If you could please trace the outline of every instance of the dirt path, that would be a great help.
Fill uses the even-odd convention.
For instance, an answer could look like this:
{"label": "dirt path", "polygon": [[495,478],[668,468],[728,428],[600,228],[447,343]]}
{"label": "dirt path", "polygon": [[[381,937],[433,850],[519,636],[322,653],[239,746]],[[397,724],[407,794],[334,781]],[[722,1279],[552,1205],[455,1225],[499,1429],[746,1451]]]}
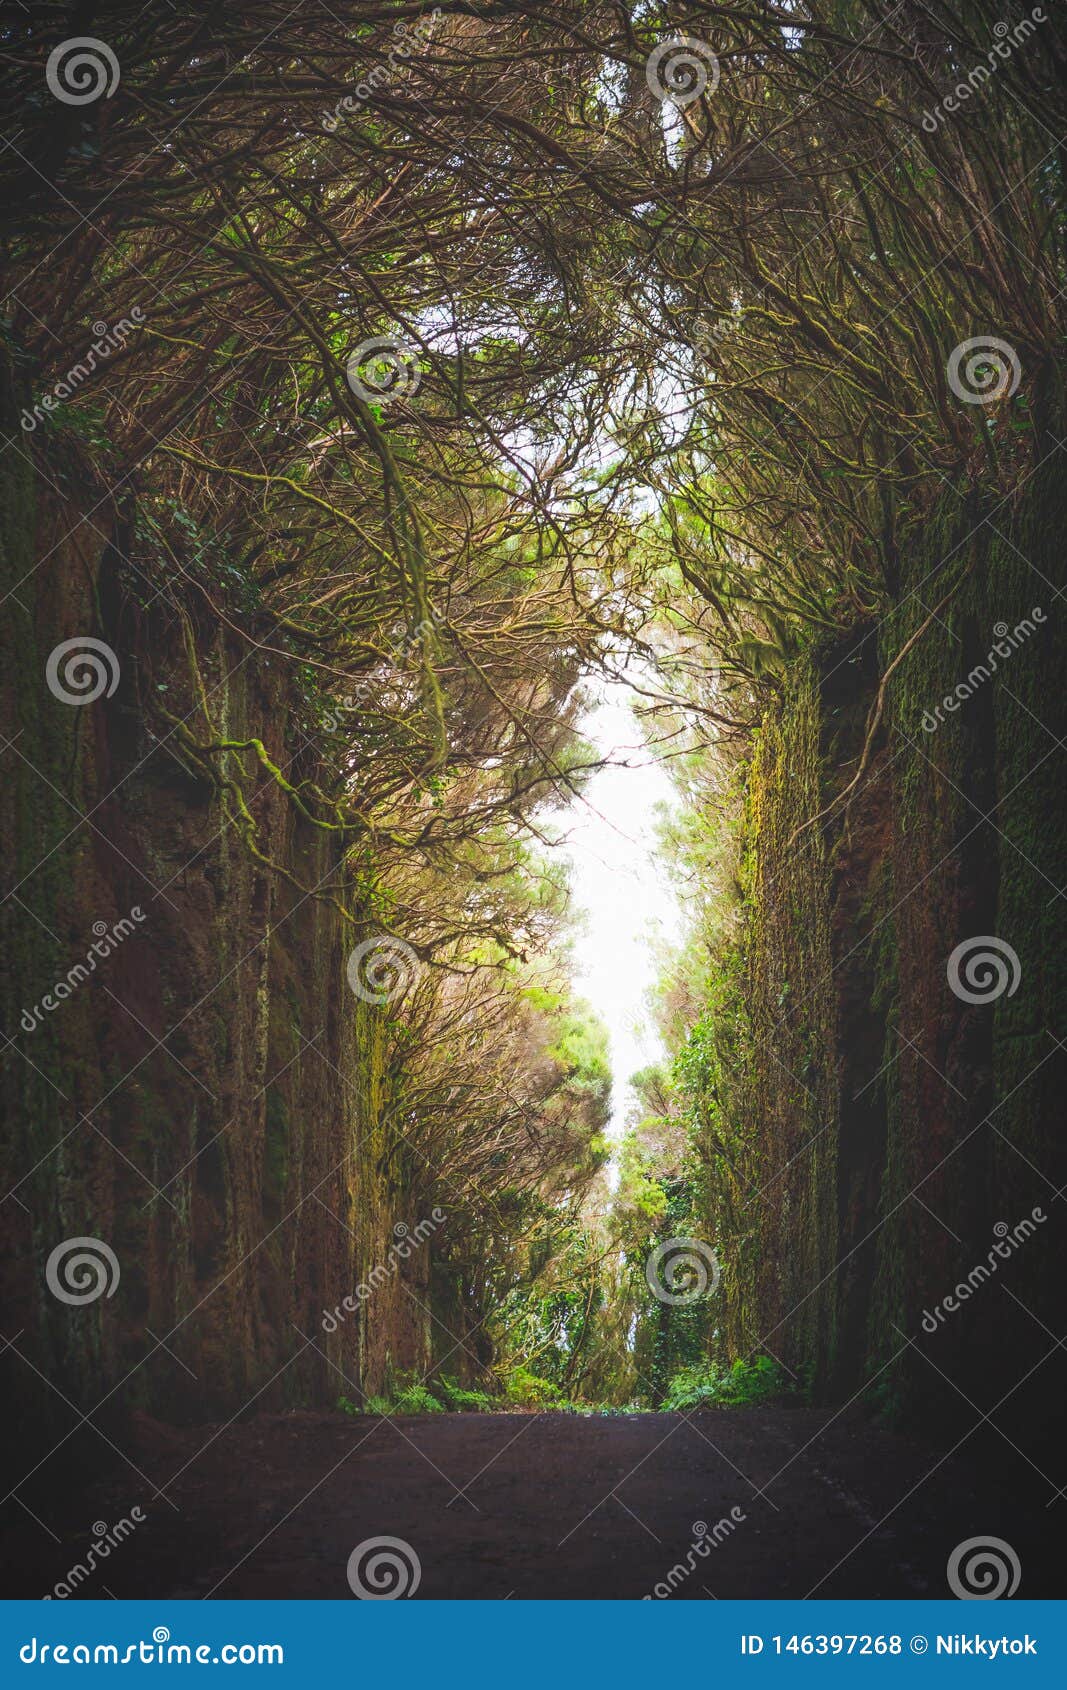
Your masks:
{"label": "dirt path", "polygon": [[[346,1570],[355,1546],[373,1537],[401,1538],[419,1560],[418,1598],[638,1597],[668,1588],[673,1598],[772,1597],[946,1597],[946,1559],[961,1540],[991,1533],[1010,1541],[1023,1563],[1022,1596],[1059,1595],[1038,1535],[1048,1520],[1046,1488],[1010,1474],[993,1490],[981,1479],[981,1452],[968,1448],[969,1466],[880,1432],[852,1414],[775,1408],[673,1416],[454,1415],[375,1422],[308,1413],[261,1417],[224,1428],[171,1429],[143,1421],[126,1451],[151,1484],[125,1464],[33,1528],[28,1520],[3,1546],[9,1595],[41,1595],[84,1556],[95,1520],[112,1527],[137,1505],[147,1517],[74,1592],[86,1597],[352,1597]],[[151,1486],[164,1483],[173,1508]],[[704,1555],[690,1548],[719,1539]]]}

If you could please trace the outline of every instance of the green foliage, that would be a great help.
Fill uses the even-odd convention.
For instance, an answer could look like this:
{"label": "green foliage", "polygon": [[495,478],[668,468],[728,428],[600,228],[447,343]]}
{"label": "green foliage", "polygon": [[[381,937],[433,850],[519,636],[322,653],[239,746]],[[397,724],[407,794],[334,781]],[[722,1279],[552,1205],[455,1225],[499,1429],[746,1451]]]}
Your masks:
{"label": "green foliage", "polygon": [[509,1376],[505,1385],[505,1394],[509,1403],[525,1407],[556,1407],[561,1404],[562,1394],[558,1386],[551,1381],[533,1374],[522,1367],[516,1367]]}
{"label": "green foliage", "polygon": [[425,1385],[414,1383],[402,1388],[396,1398],[394,1412],[398,1414],[412,1415],[441,1413],[445,1411],[444,1406]]}
{"label": "green foliage", "polygon": [[366,1416],[377,1417],[387,1417],[398,1412],[397,1405],[390,1398],[380,1395],[373,1395],[364,1399],[362,1405],[355,1403],[346,1395],[342,1394],[337,1400],[336,1407],[347,1416],[357,1418]]}
{"label": "green foliage", "polygon": [[430,1381],[430,1387],[443,1407],[447,1410],[455,1412],[490,1412],[499,1406],[497,1400],[485,1392],[461,1387],[455,1380],[446,1376],[438,1376]]}
{"label": "green foliage", "polygon": [[672,1377],[662,1407],[669,1411],[684,1411],[707,1406],[750,1406],[782,1397],[787,1392],[787,1378],[779,1364],[770,1357],[759,1356],[751,1361],[736,1359],[731,1367],[709,1362],[688,1366],[680,1370]]}
{"label": "green foliage", "polygon": [[653,1226],[666,1215],[667,1201],[660,1173],[646,1152],[640,1128],[626,1134],[619,1148],[618,1159],[619,1183],[616,1207],[620,1214],[626,1207]]}
{"label": "green foliage", "polygon": [[433,1414],[448,1412],[490,1412],[499,1406],[497,1400],[486,1392],[461,1387],[455,1379],[447,1376],[439,1376],[426,1381],[411,1378],[400,1383],[393,1397],[378,1395],[367,1397],[361,1407],[345,1395],[339,1396],[336,1407],[350,1417]]}
{"label": "green foliage", "polygon": [[[348,1403],[344,1411],[355,1414],[364,1413],[379,1416],[387,1416],[395,1412],[393,1403],[386,1397],[377,1395],[366,1398],[365,1409],[361,1410]],[[342,1405],[346,1405],[346,1399],[341,1398]]]}
{"label": "green foliage", "polygon": [[355,1418],[365,1415],[383,1416],[392,1413],[392,1405],[387,1398],[378,1396],[365,1398],[362,1405],[355,1403],[347,1395],[343,1394],[337,1399],[336,1408],[347,1416]]}

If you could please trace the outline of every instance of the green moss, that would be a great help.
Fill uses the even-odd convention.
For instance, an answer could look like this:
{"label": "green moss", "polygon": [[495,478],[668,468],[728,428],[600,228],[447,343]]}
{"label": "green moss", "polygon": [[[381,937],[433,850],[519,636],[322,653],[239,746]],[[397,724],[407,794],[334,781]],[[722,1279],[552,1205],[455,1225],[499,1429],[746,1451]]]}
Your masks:
{"label": "green moss", "polygon": [[[742,804],[734,819],[743,927],[714,957],[704,1010],[676,1064],[701,1165],[700,1199],[706,1232],[722,1253],[722,1278],[708,1350],[720,1367],[745,1356],[763,1338],[815,1396],[863,1389],[879,1412],[899,1421],[924,1402],[924,1382],[900,1361],[901,1331],[914,1331],[928,1290],[951,1271],[944,1232],[911,1198],[916,1186],[947,1228],[970,1236],[1028,1209],[1039,1189],[1033,1170],[1058,1165],[1050,1129],[1059,1109],[1044,1027],[1067,998],[1067,955],[1054,888],[1067,885],[1066,831],[1048,825],[1061,801],[1055,746],[1063,725],[1064,618],[1054,594],[1067,501],[1062,475],[1047,469],[1035,476],[1015,516],[998,513],[995,529],[948,498],[907,560],[900,602],[877,630],[877,662],[869,628],[834,646],[825,639],[789,667],[782,693],[755,738]],[[1018,951],[1029,990],[1004,997],[981,1018],[967,1011],[946,986],[946,959],[958,940],[976,932],[998,934]],[[854,772],[877,679],[955,582],[956,596],[894,673],[870,777],[846,816],[805,828]],[[987,653],[1000,622],[1012,629],[1037,606],[1046,617],[962,707],[929,732],[929,712]],[[1056,1329],[1036,1250],[1019,1269],[1031,1307]],[[997,1134],[973,1132],[982,1108],[996,1108]],[[1006,1347],[1016,1341],[1000,1309]],[[851,1080],[861,1057],[863,1085]]]}

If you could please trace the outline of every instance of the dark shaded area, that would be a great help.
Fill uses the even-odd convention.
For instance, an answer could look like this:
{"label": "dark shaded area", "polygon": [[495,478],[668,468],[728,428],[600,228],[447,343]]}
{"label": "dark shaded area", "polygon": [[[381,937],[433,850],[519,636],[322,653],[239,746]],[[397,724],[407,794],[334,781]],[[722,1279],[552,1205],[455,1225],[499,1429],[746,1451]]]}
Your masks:
{"label": "dark shaded area", "polygon": [[[56,1545],[28,1521],[16,1555],[9,1540],[2,1546],[12,1568],[9,1595],[41,1595],[68,1572],[91,1539],[91,1520],[114,1524],[139,1498],[147,1518],[76,1594],[138,1598],[352,1598],[345,1571],[352,1551],[369,1538],[403,1539],[421,1563],[420,1598],[639,1598],[665,1590],[675,1599],[750,1597],[942,1598],[952,1594],[946,1582],[947,1559],[962,1538],[993,1533],[1011,1543],[1021,1561],[1020,1597],[1054,1595],[1056,1515],[1046,1509],[1047,1489],[1001,1449],[991,1469],[988,1449],[972,1438],[954,1456],[876,1430],[854,1412],[756,1409],[715,1413],[613,1417],[472,1415],[357,1422],[303,1412],[181,1432],[142,1420],[129,1455],[166,1490],[159,1496],[127,1466],[51,1517]],[[718,1538],[704,1555],[690,1546]]]}

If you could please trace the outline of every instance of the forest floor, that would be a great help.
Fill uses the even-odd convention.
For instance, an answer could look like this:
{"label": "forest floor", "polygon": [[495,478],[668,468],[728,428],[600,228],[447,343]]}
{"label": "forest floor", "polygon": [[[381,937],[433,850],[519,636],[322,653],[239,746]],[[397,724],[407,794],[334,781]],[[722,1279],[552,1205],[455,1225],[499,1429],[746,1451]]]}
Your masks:
{"label": "forest floor", "polygon": [[418,1598],[636,1598],[669,1590],[675,1600],[738,1597],[945,1597],[949,1553],[965,1538],[995,1534],[1011,1543],[1022,1563],[1021,1597],[1051,1595],[1052,1568],[1039,1539],[1051,1520],[1046,1489],[1026,1468],[1009,1475],[1000,1448],[995,1489],[981,1475],[991,1469],[971,1443],[949,1458],[879,1430],[853,1412],[764,1407],[672,1415],[455,1414],[376,1421],[298,1411],[212,1427],[176,1429],[142,1418],[131,1431],[123,1460],[57,1505],[34,1497],[36,1525],[27,1517],[1,1541],[7,1595],[41,1596],[85,1556],[95,1521],[112,1528],[137,1505],[146,1518],[73,1593],[88,1598],[352,1598],[346,1570],[354,1548],[371,1537],[401,1538],[421,1565]]}

